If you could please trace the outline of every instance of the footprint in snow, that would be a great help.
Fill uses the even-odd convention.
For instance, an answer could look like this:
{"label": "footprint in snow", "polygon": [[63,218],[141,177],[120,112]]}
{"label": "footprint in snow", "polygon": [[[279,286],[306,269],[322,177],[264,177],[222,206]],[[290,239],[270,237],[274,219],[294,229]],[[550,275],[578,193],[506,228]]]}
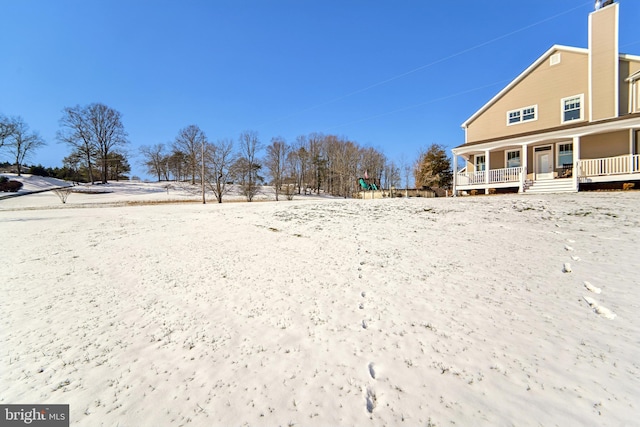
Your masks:
{"label": "footprint in snow", "polygon": [[608,319],[615,319],[617,315],[610,310],[605,307],[601,306],[597,301],[592,298],[586,296],[582,298],[586,299],[585,300],[594,311],[598,314]]}
{"label": "footprint in snow", "polygon": [[372,413],[377,404],[377,398],[375,390],[369,387],[367,387],[366,392],[366,406],[368,413]]}
{"label": "footprint in snow", "polygon": [[572,271],[572,269],[570,263],[564,263],[563,268],[563,272],[566,273],[571,273]]}
{"label": "footprint in snow", "polygon": [[584,283],[585,288],[591,292],[596,293],[594,294],[599,294],[601,293],[601,289],[591,284],[590,282],[586,281]]}
{"label": "footprint in snow", "polygon": [[375,364],[372,361],[368,366],[369,373],[372,379],[376,379],[377,372],[377,368]]}

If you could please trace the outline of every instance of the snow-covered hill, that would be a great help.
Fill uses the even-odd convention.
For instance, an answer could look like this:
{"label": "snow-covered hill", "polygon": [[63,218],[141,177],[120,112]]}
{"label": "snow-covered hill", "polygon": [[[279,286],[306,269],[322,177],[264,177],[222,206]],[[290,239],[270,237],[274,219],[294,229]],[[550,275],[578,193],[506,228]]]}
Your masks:
{"label": "snow-covered hill", "polygon": [[[65,209],[53,198],[34,209],[28,200],[56,196],[45,193],[0,202],[15,203],[11,209],[0,209],[0,235],[5,249],[0,270],[0,343],[0,403],[70,403],[72,426],[267,425],[326,426],[438,425],[479,426],[617,426],[638,424],[640,380],[638,353],[640,298],[637,257],[640,252],[640,192],[532,196],[518,195],[439,199],[349,200],[296,200],[277,203],[173,204],[122,206],[94,202],[75,209],[92,198],[124,200],[117,183],[109,194],[72,194]],[[175,197],[152,185],[124,186],[131,193],[124,197]]]}

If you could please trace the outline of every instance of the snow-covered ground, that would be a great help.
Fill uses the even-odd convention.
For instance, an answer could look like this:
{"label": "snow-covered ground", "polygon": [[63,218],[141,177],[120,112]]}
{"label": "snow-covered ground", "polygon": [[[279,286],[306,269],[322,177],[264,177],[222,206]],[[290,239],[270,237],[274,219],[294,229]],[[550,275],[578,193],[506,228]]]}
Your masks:
{"label": "snow-covered ground", "polygon": [[[175,203],[184,202],[202,202],[202,190],[199,184],[193,185],[187,182],[155,182],[111,181],[107,184],[81,184],[75,185],[69,182],[53,178],[28,175],[2,174],[10,179],[22,182],[23,186],[20,191],[13,193],[0,192],[0,200],[30,194],[29,198],[22,198],[18,201],[2,203],[0,209],[9,209],[16,205],[18,209],[60,208],[61,200],[53,191],[46,192],[38,197],[30,193],[39,193],[52,189],[68,187],[72,193],[67,197],[66,204],[78,207],[83,207],[99,205],[118,205]],[[229,185],[226,192],[223,196],[223,202],[239,202],[246,201],[246,197],[242,193],[240,187],[236,185]],[[264,201],[275,200],[275,193],[273,187],[265,186],[260,188],[253,201]],[[209,187],[206,187],[206,203],[217,203],[215,196]],[[300,195],[293,198],[312,199],[324,199],[327,197],[311,195]],[[286,195],[280,194],[280,200],[286,200]]]}
{"label": "snow-covered ground", "polygon": [[0,403],[69,403],[73,426],[380,425],[569,426],[577,425],[636,426],[640,417],[640,274],[640,192],[601,193],[536,196],[519,195],[437,199],[352,200],[295,200],[268,203],[192,203],[123,205],[127,201],[167,197],[166,191],[142,191],[141,184],[104,194],[71,194],[65,206],[51,192],[0,200],[0,233],[3,245],[0,310]]}

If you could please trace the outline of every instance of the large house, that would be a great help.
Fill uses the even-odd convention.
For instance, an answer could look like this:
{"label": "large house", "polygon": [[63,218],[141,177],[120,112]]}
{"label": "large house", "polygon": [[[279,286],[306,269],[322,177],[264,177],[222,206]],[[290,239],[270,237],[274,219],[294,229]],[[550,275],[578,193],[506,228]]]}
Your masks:
{"label": "large house", "polygon": [[[640,56],[620,54],[618,48],[619,3],[604,2],[608,6],[600,7],[589,15],[589,45],[587,49],[556,45],[551,48],[461,125],[465,131],[465,143],[453,149],[454,170],[453,194],[497,191],[540,192],[576,191],[588,183],[625,182],[640,181],[640,157],[639,153],[640,129]],[[460,157],[467,164],[457,165]]]}

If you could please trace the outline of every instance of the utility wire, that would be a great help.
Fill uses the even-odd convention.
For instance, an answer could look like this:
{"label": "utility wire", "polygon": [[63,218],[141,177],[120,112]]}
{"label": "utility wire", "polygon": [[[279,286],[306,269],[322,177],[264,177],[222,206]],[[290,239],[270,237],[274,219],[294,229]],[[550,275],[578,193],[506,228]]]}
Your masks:
{"label": "utility wire", "polygon": [[302,109],[283,117],[267,123],[262,124],[261,126],[286,120],[297,115],[331,104],[372,89],[402,78],[441,63],[470,52],[529,29],[570,13],[594,2],[590,1],[534,23],[473,46],[450,55],[413,69],[362,88],[324,102]]}
{"label": "utility wire", "polygon": [[500,84],[505,84],[511,80],[502,80],[500,81],[477,87],[453,94],[444,96],[420,103],[403,107],[390,111],[366,117],[331,127],[327,130],[330,130],[363,122],[377,118],[390,115],[424,106],[430,104],[442,101],[471,93],[476,91],[485,89]]}

